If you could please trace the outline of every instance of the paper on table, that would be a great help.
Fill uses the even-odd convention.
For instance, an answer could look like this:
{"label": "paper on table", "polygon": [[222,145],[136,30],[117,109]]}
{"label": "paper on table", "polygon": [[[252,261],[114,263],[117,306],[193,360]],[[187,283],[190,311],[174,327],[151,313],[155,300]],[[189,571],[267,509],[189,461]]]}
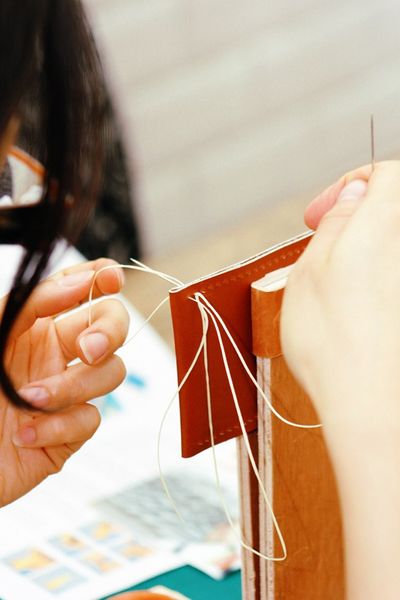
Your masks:
{"label": "paper on table", "polygon": [[[96,507],[100,499],[124,490],[136,483],[157,476],[156,441],[159,424],[164,408],[177,386],[173,355],[150,327],[146,327],[135,342],[120,350],[128,369],[128,379],[118,390],[99,401],[103,422],[98,432],[67,464],[61,473],[50,478],[23,498],[0,511],[0,596],[5,600],[48,600],[55,596],[63,600],[94,600],[187,562],[184,555],[162,550],[141,544],[132,531],[106,516]],[[183,467],[179,454],[178,410],[176,406],[168,422],[163,440],[163,465],[166,471],[178,468],[210,477],[210,458],[202,456]],[[4,248],[0,254],[1,263],[7,266],[1,274],[0,293],[6,292],[12,278],[18,251],[14,248]],[[228,485],[233,488],[235,479],[233,448],[225,447],[220,452]],[[71,248],[56,265],[58,269],[82,260],[81,256]],[[139,327],[143,318],[129,305],[134,330]]]}

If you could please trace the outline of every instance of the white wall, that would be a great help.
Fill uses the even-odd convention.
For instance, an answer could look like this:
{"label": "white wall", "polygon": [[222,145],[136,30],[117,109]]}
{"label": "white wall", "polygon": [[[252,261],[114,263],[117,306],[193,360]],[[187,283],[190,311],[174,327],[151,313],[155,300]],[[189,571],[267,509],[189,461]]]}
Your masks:
{"label": "white wall", "polygon": [[400,2],[396,0],[97,0],[86,0],[102,50],[123,126],[123,133],[138,186],[138,210],[147,254],[158,253],[185,244],[267,206],[297,194],[311,193],[346,169],[369,161],[369,113],[375,113],[377,158],[393,155],[400,147]]}

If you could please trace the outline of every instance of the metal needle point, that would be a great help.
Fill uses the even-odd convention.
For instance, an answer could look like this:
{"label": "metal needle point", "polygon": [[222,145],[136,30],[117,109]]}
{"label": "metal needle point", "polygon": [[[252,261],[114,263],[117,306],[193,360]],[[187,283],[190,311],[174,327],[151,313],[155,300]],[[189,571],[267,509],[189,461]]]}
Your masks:
{"label": "metal needle point", "polygon": [[374,117],[372,113],[370,116],[370,134],[371,154],[371,165],[373,171],[375,167],[375,146],[374,125]]}

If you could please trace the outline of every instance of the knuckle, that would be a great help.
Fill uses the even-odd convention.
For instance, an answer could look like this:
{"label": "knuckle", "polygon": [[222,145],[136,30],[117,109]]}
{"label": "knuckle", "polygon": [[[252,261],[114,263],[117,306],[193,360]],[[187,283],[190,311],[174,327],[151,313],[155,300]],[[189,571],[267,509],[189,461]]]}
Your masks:
{"label": "knuckle", "polygon": [[68,391],[68,396],[74,400],[77,401],[81,399],[85,396],[86,388],[85,382],[85,378],[81,376],[76,376],[71,379],[65,381],[65,386]]}
{"label": "knuckle", "polygon": [[118,318],[117,323],[120,329],[121,334],[125,337],[129,324],[130,319],[128,311],[124,304],[120,302],[119,314]]}
{"label": "knuckle", "polygon": [[48,474],[53,475],[57,474],[61,472],[66,461],[66,458],[64,461],[64,459],[60,457],[51,461],[50,473]]}
{"label": "knuckle", "polygon": [[69,445],[66,443],[56,448],[58,449],[56,452],[52,452],[49,456],[51,463],[50,474],[56,474],[62,471],[64,466],[73,453],[73,451]]}
{"label": "knuckle", "polygon": [[116,339],[121,343],[125,340],[129,325],[129,312],[122,302],[117,299],[104,300],[104,317],[107,318],[112,326],[112,330]]}
{"label": "knuckle", "polygon": [[51,390],[53,401],[55,401],[58,407],[66,406],[76,402],[83,398],[85,394],[85,379],[79,376],[73,376],[67,372],[56,378],[56,383]]}
{"label": "knuckle", "polygon": [[114,356],[115,364],[115,370],[116,374],[117,386],[121,384],[124,380],[126,376],[127,372],[126,367],[123,361],[120,357],[116,356]]}
{"label": "knuckle", "polygon": [[121,301],[116,298],[109,298],[106,300],[102,300],[102,302],[99,302],[98,306],[102,308],[102,312],[105,313],[114,313],[114,311],[119,312],[120,312],[122,306],[123,306]]}
{"label": "knuckle", "polygon": [[110,258],[105,257],[101,257],[95,260],[95,269],[97,270],[101,268],[103,268],[107,266],[116,266],[118,263],[114,260]]}
{"label": "knuckle", "polygon": [[124,363],[122,359],[118,356],[114,354],[110,358],[107,363],[106,367],[107,373],[107,392],[111,392],[121,384],[124,380],[126,376],[127,371]]}
{"label": "knuckle", "polygon": [[89,432],[92,436],[98,428],[101,422],[101,418],[99,410],[94,405],[90,404],[86,404],[83,408],[82,414],[85,427]]}
{"label": "knuckle", "polygon": [[121,301],[116,298],[109,298],[97,303],[95,306],[98,310],[99,316],[105,316],[117,314],[119,315],[124,307]]}
{"label": "knuckle", "polygon": [[55,416],[52,421],[52,432],[53,436],[58,439],[62,439],[65,435],[66,428],[65,425],[64,419],[60,416]]}

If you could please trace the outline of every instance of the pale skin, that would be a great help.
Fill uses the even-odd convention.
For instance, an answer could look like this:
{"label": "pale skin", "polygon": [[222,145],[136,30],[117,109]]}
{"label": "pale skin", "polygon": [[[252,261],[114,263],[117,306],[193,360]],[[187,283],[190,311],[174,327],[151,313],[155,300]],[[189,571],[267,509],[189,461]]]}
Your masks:
{"label": "pale skin", "polygon": [[[21,410],[13,406],[0,390],[0,508],[22,496],[50,475],[61,470],[68,458],[93,436],[100,423],[99,411],[88,401],[114,390],[125,378],[125,368],[121,359],[113,353],[125,342],[129,324],[129,316],[122,302],[110,298],[92,306],[92,325],[88,326],[88,308],[59,320],[54,319],[60,314],[77,307],[87,299],[96,273],[93,299],[119,292],[123,285],[123,273],[112,260],[101,259],[81,264],[58,273],[37,286],[16,323],[10,337],[6,359],[11,377],[20,394],[32,404],[32,411]],[[4,164],[7,154],[18,133],[19,123],[18,118],[12,118],[0,142],[0,171]],[[168,600],[165,596],[142,591],[115,596],[115,600]],[[81,364],[68,366],[69,362],[76,358],[81,359]],[[0,319],[5,305],[5,298],[0,301]],[[101,270],[114,264],[117,268]]]}
{"label": "pale skin", "polygon": [[[100,423],[99,412],[88,401],[111,391],[123,381],[125,374],[124,364],[114,353],[122,344],[127,334],[129,318],[125,307],[118,300],[106,300],[93,306],[93,324],[88,328],[88,310],[84,310],[56,322],[53,317],[87,299],[94,273],[112,261],[103,259],[69,269],[40,284],[32,295],[16,324],[11,335],[6,360],[10,374],[21,395],[35,407],[46,412],[28,412],[15,408],[0,392],[0,505],[4,505],[20,497],[51,474],[60,470],[67,459],[93,435]],[[96,296],[118,292],[123,284],[118,268],[101,272],[96,281]],[[82,364],[67,366],[76,357],[81,358]]]}
{"label": "pale skin", "polygon": [[[125,366],[114,353],[124,342],[129,327],[129,316],[123,305],[115,299],[109,299],[93,306],[92,325],[88,328],[88,309],[82,310],[62,320],[55,321],[56,316],[77,306],[87,299],[95,272],[105,266],[117,264],[110,260],[100,259],[76,266],[59,273],[37,286],[18,319],[10,336],[6,359],[10,375],[18,392],[32,404],[32,412],[15,408],[0,390],[0,507],[12,502],[29,491],[51,474],[59,471],[67,459],[93,435],[100,423],[100,413],[87,401],[113,390],[124,380]],[[100,272],[95,281],[94,297],[120,292],[123,282],[122,270],[117,267]],[[4,163],[5,157],[18,131],[18,119],[12,118],[0,143],[0,166]],[[75,358],[81,358],[82,364],[67,366]],[[0,318],[4,309],[5,299],[0,301]]]}
{"label": "pale skin", "polygon": [[316,234],[290,276],[285,294],[282,315],[282,338],[283,350],[290,368],[312,399],[320,415],[336,474],[343,512],[347,574],[347,600],[398,600],[400,592],[400,414],[400,280],[398,275],[400,252],[400,161],[379,163],[372,174],[368,166],[350,173],[314,200],[306,211],[306,223],[316,230]]}

